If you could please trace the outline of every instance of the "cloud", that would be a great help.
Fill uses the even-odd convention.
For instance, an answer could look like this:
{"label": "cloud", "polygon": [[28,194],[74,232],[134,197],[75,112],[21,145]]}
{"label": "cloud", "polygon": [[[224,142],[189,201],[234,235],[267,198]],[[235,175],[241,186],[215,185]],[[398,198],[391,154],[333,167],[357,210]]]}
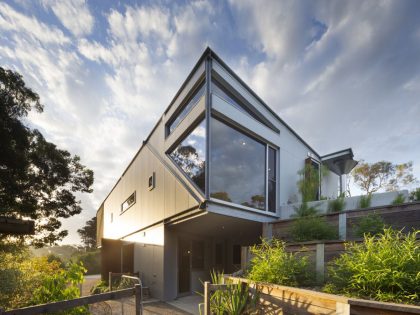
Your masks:
{"label": "cloud", "polygon": [[55,44],[59,45],[68,43],[70,42],[69,38],[64,35],[62,31],[56,28],[48,26],[44,23],[40,22],[34,17],[30,17],[20,13],[5,3],[0,3],[0,29],[8,32],[17,33],[21,32],[24,33],[32,39],[47,44]]}
{"label": "cloud", "polygon": [[77,37],[90,34],[92,31],[94,24],[94,18],[91,13],[85,0],[68,0],[64,1],[54,0],[43,0],[42,2],[45,8],[50,8],[61,22],[71,33]]}
{"label": "cloud", "polygon": [[[160,3],[133,5],[113,3],[109,6],[98,6],[92,13],[84,1],[59,2],[44,0],[41,6],[18,7],[2,3],[0,7],[0,63],[22,73],[26,82],[41,95],[46,110],[41,114],[31,114],[30,121],[51,141],[81,157],[83,162],[95,172],[94,194],[81,196],[84,213],[64,222],[72,233],[66,242],[78,241],[76,230],[95,214],[97,209],[165,109],[207,45],[211,46],[272,108],[322,155],[351,145],[357,157],[370,161],[385,159],[398,163],[413,159],[416,174],[420,178],[420,152],[418,148],[420,107],[420,60],[420,21],[417,16],[420,4],[414,1],[353,1],[345,2],[267,1],[263,3],[248,0],[211,3],[205,0],[186,3],[172,2],[164,7]],[[55,19],[46,8],[50,8],[61,22],[54,25]]]}

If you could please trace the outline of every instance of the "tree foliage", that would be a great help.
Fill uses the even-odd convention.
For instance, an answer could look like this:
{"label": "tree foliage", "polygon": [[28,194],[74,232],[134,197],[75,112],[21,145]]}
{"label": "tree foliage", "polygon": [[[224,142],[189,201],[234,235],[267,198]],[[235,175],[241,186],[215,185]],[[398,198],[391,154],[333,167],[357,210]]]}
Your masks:
{"label": "tree foliage", "polygon": [[83,228],[77,230],[77,231],[81,238],[84,245],[87,249],[92,249],[96,247],[96,236],[97,224],[97,220],[96,216],[89,220],[88,220]]}
{"label": "tree foliage", "polygon": [[395,191],[400,189],[417,181],[413,174],[413,164],[411,161],[406,163],[396,164],[386,161],[381,161],[374,163],[367,163],[360,161],[358,165],[352,170],[352,176],[355,184],[358,186],[369,195],[383,189],[387,191]]}
{"label": "tree foliage", "polygon": [[[83,282],[84,267],[80,264],[71,263],[65,266],[61,262],[56,259],[52,259],[46,256],[40,257],[31,256],[28,247],[15,245],[0,246],[0,307],[8,309],[14,309],[44,303],[70,299],[78,297],[80,294],[78,285]],[[78,314],[85,313],[85,308],[78,308],[66,312],[66,314]]]}
{"label": "tree foliage", "polygon": [[[73,156],[67,151],[57,148],[55,144],[48,142],[38,130],[29,128],[24,122],[32,108],[41,113],[43,108],[38,95],[25,85],[21,75],[15,72],[0,67],[0,197],[0,215],[17,218],[29,218],[36,221],[36,235],[30,239],[34,246],[42,246],[46,244],[53,244],[67,236],[67,230],[60,230],[61,225],[60,218],[67,218],[81,212],[80,202],[76,198],[75,193],[82,192],[90,193],[93,182],[93,172],[81,164],[79,156]],[[0,235],[0,240],[6,237]]]}

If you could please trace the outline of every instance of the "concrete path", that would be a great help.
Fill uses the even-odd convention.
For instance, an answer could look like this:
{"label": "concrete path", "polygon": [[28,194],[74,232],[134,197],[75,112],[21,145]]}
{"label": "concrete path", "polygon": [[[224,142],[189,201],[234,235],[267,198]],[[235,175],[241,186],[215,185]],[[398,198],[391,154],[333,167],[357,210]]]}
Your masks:
{"label": "concrete path", "polygon": [[167,303],[193,315],[199,315],[199,304],[204,302],[203,301],[203,297],[199,295],[195,294],[187,296],[183,297],[182,297],[172,301],[168,302]]}

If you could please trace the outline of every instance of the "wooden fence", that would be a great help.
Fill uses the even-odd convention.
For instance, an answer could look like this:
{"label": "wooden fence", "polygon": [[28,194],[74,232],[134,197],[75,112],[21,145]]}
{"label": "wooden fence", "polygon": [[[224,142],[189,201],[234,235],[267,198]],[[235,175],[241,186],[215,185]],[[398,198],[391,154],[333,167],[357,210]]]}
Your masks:
{"label": "wooden fence", "polygon": [[64,301],[55,302],[12,310],[5,311],[0,308],[0,315],[27,315],[47,313],[51,313],[65,310],[90,304],[112,300],[116,300],[133,296],[135,297],[135,315],[142,315],[142,288],[139,284],[132,288],[126,289],[110,292],[88,296]]}
{"label": "wooden fence", "polygon": [[[420,202],[413,202],[399,205],[392,205],[368,208],[364,209],[349,210],[341,212],[332,213],[323,215],[331,226],[336,229],[341,240],[352,240],[357,239],[355,232],[355,228],[362,218],[370,214],[377,214],[383,219],[385,224],[395,229],[403,229],[407,231],[420,227]],[[291,231],[294,219],[287,219],[269,223],[271,234],[270,236],[287,241],[292,241],[291,235]]]}
{"label": "wooden fence", "polygon": [[[228,282],[248,284],[251,292],[259,291],[259,307],[264,314],[296,314],[300,315],[313,314],[362,315],[372,314],[393,315],[420,314],[420,307],[416,306],[355,299],[309,290],[271,284],[252,282],[247,279],[225,276],[225,281]],[[227,290],[227,285],[215,285],[205,282],[205,294],[204,307],[206,315],[210,315],[210,301],[211,293],[219,289]]]}

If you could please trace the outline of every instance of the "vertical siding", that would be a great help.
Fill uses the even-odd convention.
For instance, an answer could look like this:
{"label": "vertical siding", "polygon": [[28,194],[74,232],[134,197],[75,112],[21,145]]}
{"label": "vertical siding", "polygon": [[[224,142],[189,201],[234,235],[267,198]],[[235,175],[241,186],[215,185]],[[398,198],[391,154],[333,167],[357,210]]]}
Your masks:
{"label": "vertical siding", "polygon": [[[161,122],[157,127],[155,131],[150,138],[150,146],[159,151],[160,159],[155,154],[148,146],[144,146],[122,177],[104,203],[104,237],[113,239],[120,238],[188,209],[197,204],[195,198],[186,190],[182,184],[162,162],[165,158],[163,150],[164,146],[164,124]],[[120,210],[122,203],[135,191],[136,193],[136,203],[122,214]],[[148,185],[148,179],[155,172],[155,188],[150,191]],[[113,223],[110,222],[110,216],[113,212]]]}

